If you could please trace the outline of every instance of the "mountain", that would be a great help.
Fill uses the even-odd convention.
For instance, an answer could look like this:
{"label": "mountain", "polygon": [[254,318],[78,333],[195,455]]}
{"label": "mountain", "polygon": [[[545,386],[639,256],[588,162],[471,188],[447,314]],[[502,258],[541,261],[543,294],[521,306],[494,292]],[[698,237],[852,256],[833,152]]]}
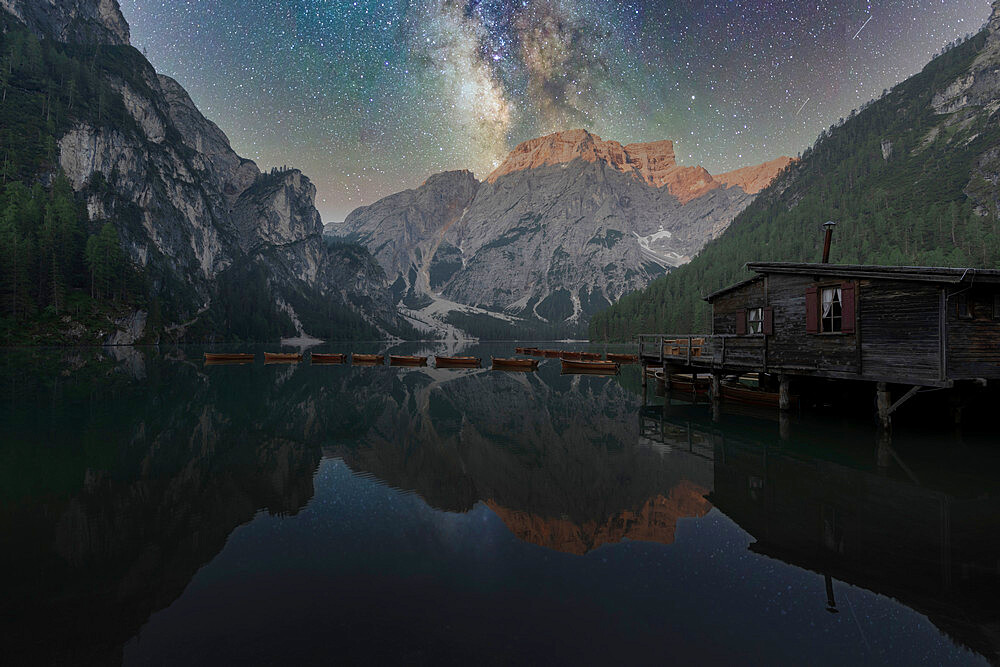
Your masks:
{"label": "mountain", "polygon": [[719,238],[708,244],[692,262],[657,280],[643,290],[623,297],[616,305],[592,318],[589,333],[592,340],[628,340],[642,332],[710,332],[710,309],[701,296],[749,277],[743,266],[750,261],[817,261],[821,255],[823,221],[837,221],[831,260],[837,263],[1000,268],[1000,13],[1000,0],[994,0],[992,14],[982,32],[950,45],[918,73],[822,132],[814,145],[756,197]]}
{"label": "mountain", "polygon": [[136,340],[237,338],[255,340],[306,334],[328,338],[369,337],[412,332],[390,301],[384,272],[362,250],[324,241],[320,216],[314,205],[316,189],[305,175],[291,168],[262,173],[255,163],[236,154],[225,134],[201,113],[178,82],[157,72],[129,42],[129,29],[115,0],[2,0],[0,50],[4,63],[0,134],[5,148],[3,210],[9,214],[0,223],[0,250],[5,260],[0,271],[0,320],[9,342],[132,342]]}
{"label": "mountain", "polygon": [[489,336],[536,332],[570,334],[582,331],[591,315],[668,270],[686,263],[708,240],[718,236],[753,199],[755,193],[792,162],[789,157],[715,177],[700,167],[678,166],[671,141],[622,145],[581,129],[547,135],[522,143],[481,183],[468,170],[436,174],[416,189],[404,191],[352,212],[338,229],[327,231],[366,245],[394,283],[394,294],[409,315],[434,327],[444,322],[475,334]]}

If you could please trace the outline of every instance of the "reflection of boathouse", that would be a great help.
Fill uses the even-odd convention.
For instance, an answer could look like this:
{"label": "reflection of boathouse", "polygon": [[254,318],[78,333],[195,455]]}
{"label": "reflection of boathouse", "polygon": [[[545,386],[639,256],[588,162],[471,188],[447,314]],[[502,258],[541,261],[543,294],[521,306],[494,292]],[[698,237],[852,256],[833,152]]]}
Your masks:
{"label": "reflection of boathouse", "polygon": [[[682,449],[691,438],[714,443],[714,480],[708,500],[755,538],[750,550],[822,575],[892,597],[923,614],[948,635],[997,663],[1000,657],[1000,493],[967,457],[948,457],[935,449],[922,463],[912,448],[901,450],[906,443],[876,443],[872,432],[872,448],[846,452],[840,447],[817,449],[814,437],[801,447],[791,441],[775,447],[777,424],[750,419],[728,418],[723,423],[740,425],[738,430],[712,423],[703,408],[673,405],[665,418],[661,407],[644,409],[644,421],[651,430],[658,416],[668,425],[661,432],[676,434],[672,445]],[[816,604],[836,609],[838,601],[827,597],[829,590],[817,581]]]}

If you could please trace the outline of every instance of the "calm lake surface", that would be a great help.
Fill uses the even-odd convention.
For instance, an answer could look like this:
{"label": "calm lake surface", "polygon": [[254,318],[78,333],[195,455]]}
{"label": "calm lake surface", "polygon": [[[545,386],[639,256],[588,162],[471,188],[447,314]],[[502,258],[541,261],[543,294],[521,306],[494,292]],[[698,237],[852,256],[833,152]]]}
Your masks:
{"label": "calm lake surface", "polygon": [[[538,373],[295,365],[204,366],[201,348],[0,351],[0,634],[4,664],[199,665],[245,664],[990,664],[1000,660],[1000,446],[993,437],[899,431],[891,444],[880,441],[868,418],[795,417],[782,425],[773,411],[724,406],[720,415],[675,395],[667,404],[631,365],[616,377],[560,375],[559,360],[543,360]],[[471,346],[459,354],[513,356],[514,343]],[[446,354],[443,346],[407,344],[393,353]],[[383,351],[370,345],[324,346],[317,351]]]}

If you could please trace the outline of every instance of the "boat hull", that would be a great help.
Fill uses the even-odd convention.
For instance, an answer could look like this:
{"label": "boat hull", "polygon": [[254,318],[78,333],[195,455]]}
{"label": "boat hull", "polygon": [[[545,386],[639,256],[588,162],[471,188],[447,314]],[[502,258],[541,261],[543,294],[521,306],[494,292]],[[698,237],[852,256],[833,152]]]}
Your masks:
{"label": "boat hull", "polygon": [[204,359],[206,363],[252,363],[255,359],[255,355],[251,353],[204,353]]}
{"label": "boat hull", "polygon": [[616,374],[620,371],[617,363],[605,361],[575,361],[562,359],[562,373],[583,373]]}
{"label": "boat hull", "polygon": [[302,353],[265,353],[265,363],[297,363],[302,361]]}
{"label": "boat hull", "polygon": [[312,364],[342,364],[346,362],[346,354],[324,354],[314,353],[309,357]]}
{"label": "boat hull", "polygon": [[353,354],[351,361],[352,365],[359,366],[369,366],[384,365],[385,355],[363,354]]}

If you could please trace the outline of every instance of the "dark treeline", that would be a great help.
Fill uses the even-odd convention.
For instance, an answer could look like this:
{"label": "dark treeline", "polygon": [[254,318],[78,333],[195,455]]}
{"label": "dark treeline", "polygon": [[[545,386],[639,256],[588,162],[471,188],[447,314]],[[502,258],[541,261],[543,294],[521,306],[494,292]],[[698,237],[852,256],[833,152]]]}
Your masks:
{"label": "dark treeline", "polygon": [[735,220],[720,238],[708,244],[692,262],[651,283],[647,289],[624,296],[615,306],[591,318],[591,340],[625,340],[644,332],[707,332],[711,329],[709,305],[701,298],[714,291],[750,276],[742,267],[749,261],[820,261],[823,221],[837,221],[831,260],[836,263],[1000,267],[1000,224],[996,210],[976,211],[966,192],[982,194],[980,201],[995,201],[995,187],[974,171],[978,157],[1000,144],[1000,127],[982,114],[971,116],[967,123],[947,124],[948,116],[935,114],[931,106],[932,96],[966,71],[986,41],[984,32],[952,46],[913,77],[820,134],[816,142]]}

